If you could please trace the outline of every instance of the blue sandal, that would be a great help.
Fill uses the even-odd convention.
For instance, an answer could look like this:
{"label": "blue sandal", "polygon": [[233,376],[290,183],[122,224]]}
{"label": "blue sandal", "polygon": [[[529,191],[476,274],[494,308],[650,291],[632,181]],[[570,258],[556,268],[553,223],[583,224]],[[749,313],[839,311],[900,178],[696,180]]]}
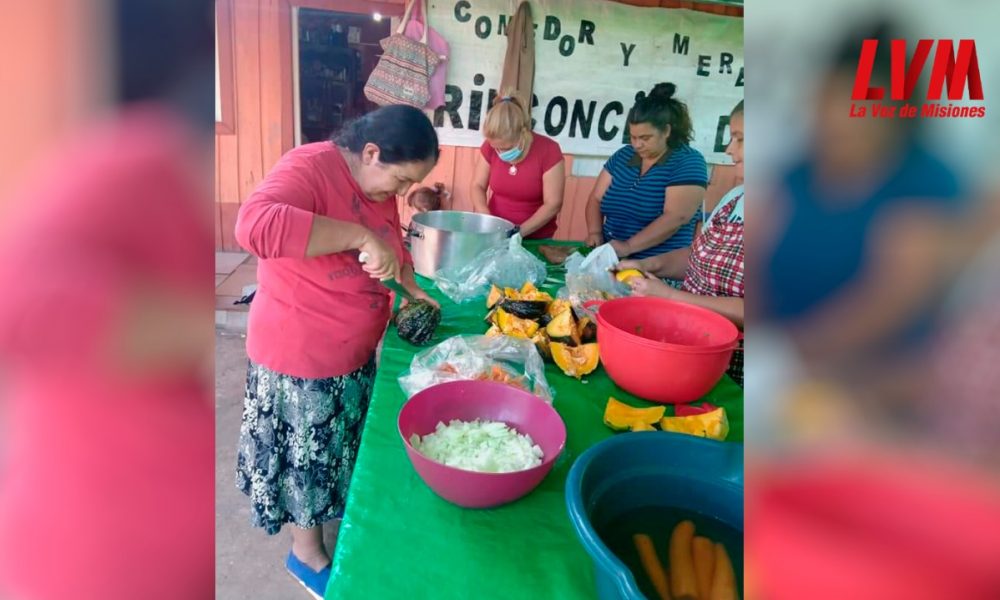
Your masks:
{"label": "blue sandal", "polygon": [[318,572],[313,570],[307,565],[303,563],[290,551],[286,563],[286,567],[289,573],[317,600],[323,600],[331,572],[331,564]]}

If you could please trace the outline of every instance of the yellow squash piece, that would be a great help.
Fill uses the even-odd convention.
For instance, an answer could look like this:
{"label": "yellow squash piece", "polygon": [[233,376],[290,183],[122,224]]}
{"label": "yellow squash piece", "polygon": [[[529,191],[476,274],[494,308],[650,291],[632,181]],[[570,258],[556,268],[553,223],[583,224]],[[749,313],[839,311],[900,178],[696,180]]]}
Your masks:
{"label": "yellow squash piece", "polygon": [[723,441],[729,433],[729,425],[725,410],[721,407],[708,413],[678,417],[663,417],[660,421],[661,430],[688,434]]}
{"label": "yellow squash piece", "polygon": [[640,270],[636,269],[627,269],[616,272],[615,276],[618,281],[624,283],[628,283],[629,280],[636,277],[642,278],[644,275]]}
{"label": "yellow squash piece", "polygon": [[570,346],[564,343],[552,341],[550,345],[553,360],[560,369],[567,375],[579,378],[594,371],[599,363],[599,349],[596,343],[577,346]]}
{"label": "yellow squash piece", "polygon": [[496,314],[496,324],[504,335],[526,339],[531,339],[539,329],[539,323],[526,319],[518,318],[499,307]]}
{"label": "yellow squash piece", "polygon": [[540,330],[530,339],[535,345],[543,359],[547,359],[551,358],[551,352],[549,339],[544,330]]}
{"label": "yellow squash piece", "polygon": [[503,335],[503,334],[497,325],[493,324],[487,331],[485,334],[486,337],[494,337]]}
{"label": "yellow squash piece", "polygon": [[553,317],[546,327],[546,331],[551,340],[563,343],[570,343],[578,346],[579,338],[572,309],[568,309]]}
{"label": "yellow squash piece", "polygon": [[549,316],[554,317],[566,311],[572,311],[572,304],[567,300],[559,299],[551,302],[547,311]]}
{"label": "yellow squash piece", "polygon": [[636,408],[617,400],[613,397],[609,397],[604,414],[604,423],[616,431],[639,430],[653,430],[652,425],[656,423],[662,419],[666,408],[662,406],[645,408]]}
{"label": "yellow squash piece", "polygon": [[520,294],[523,300],[525,296],[538,292],[538,290],[532,282],[528,281],[521,287]]}
{"label": "yellow squash piece", "polygon": [[494,284],[491,289],[487,298],[487,308],[491,309],[499,303],[503,298],[503,294],[499,288]]}

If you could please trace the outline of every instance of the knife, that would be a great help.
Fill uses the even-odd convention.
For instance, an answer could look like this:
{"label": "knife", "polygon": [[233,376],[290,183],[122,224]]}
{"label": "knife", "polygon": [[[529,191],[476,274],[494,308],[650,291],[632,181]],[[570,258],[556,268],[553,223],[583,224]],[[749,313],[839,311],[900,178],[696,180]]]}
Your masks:
{"label": "knife", "polygon": [[[384,286],[402,296],[411,302],[416,300],[411,293],[392,277],[380,280],[379,282]],[[366,263],[370,256],[365,252],[361,252],[359,255],[359,263]]]}

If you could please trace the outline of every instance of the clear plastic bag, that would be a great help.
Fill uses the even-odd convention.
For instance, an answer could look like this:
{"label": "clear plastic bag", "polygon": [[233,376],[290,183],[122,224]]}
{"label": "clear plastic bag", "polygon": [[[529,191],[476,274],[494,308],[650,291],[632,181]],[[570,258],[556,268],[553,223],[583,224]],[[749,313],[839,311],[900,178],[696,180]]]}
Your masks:
{"label": "clear plastic bag", "polygon": [[477,298],[485,297],[488,293],[491,285],[520,289],[528,280],[538,287],[544,282],[547,276],[545,263],[523,248],[520,235],[515,233],[506,244],[491,248],[481,253],[469,263],[438,272],[435,277],[437,287],[454,302],[461,303]]}
{"label": "clear plastic bag", "polygon": [[504,336],[488,337],[484,335],[458,335],[450,338],[414,356],[409,369],[398,378],[399,383],[408,398],[428,387],[445,382],[463,380],[494,380],[518,387],[539,396],[551,404],[554,393],[545,380],[543,360],[532,341]]}
{"label": "clear plastic bag", "polygon": [[559,297],[567,299],[577,308],[588,300],[604,300],[630,295],[630,288],[616,279],[610,272],[619,262],[616,252],[608,243],[596,248],[585,257],[578,253],[569,256],[565,262],[566,274],[566,287],[560,290]]}

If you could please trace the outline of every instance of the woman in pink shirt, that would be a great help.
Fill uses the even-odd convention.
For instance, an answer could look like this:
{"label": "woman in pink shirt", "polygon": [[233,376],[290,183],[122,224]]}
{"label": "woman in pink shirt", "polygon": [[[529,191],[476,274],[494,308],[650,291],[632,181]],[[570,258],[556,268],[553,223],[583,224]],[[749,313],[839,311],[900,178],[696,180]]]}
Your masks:
{"label": "woman in pink shirt", "polygon": [[519,226],[523,238],[553,238],[557,228],[557,216],[561,208],[565,181],[564,160],[559,144],[550,138],[531,132],[531,120],[521,100],[508,91],[496,100],[486,117],[482,132],[487,140],[480,147],[481,157],[477,159],[471,192],[475,212],[494,215],[508,220]]}
{"label": "woman in pink shirt", "polygon": [[[237,486],[251,498],[252,523],[275,535],[286,522],[292,524],[292,548],[285,566],[317,598],[324,594],[331,559],[322,541],[322,523],[342,515],[375,374],[375,350],[391,315],[389,292],[378,280],[394,277],[417,298],[431,300],[415,283],[411,258],[402,245],[396,198],[425,177],[439,158],[438,139],[431,123],[420,110],[405,106],[386,106],[349,123],[332,141],[307,144],[287,152],[240,208],[235,233],[239,244],[258,257],[258,288],[248,316],[247,348],[250,363],[238,454]],[[358,261],[361,251],[369,256],[365,263]]]}

